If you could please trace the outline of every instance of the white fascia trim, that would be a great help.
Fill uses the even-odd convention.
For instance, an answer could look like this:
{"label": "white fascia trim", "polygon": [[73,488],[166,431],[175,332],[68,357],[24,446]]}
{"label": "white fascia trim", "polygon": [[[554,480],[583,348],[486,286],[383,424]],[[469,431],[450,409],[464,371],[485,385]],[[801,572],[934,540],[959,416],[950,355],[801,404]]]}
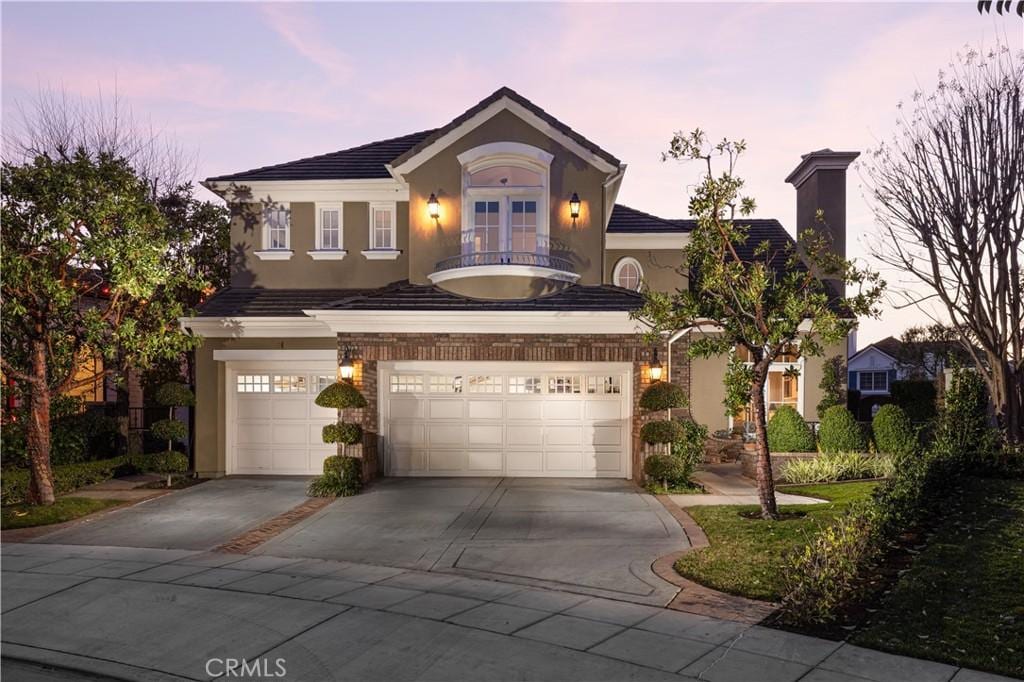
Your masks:
{"label": "white fascia trim", "polygon": [[273,250],[256,250],[253,253],[258,259],[268,261],[290,260],[295,252],[290,249],[275,249]]}
{"label": "white fascia trim", "polygon": [[179,318],[179,323],[182,328],[202,337],[213,338],[327,338],[334,337],[336,333],[323,323],[308,317],[198,317],[196,318]]}
{"label": "white fascia trim", "polygon": [[364,180],[333,180],[208,182],[203,185],[229,202],[251,203],[274,202],[334,202],[409,201],[409,189],[407,184],[393,179],[368,179]]}
{"label": "white fascia trim", "polygon": [[305,361],[317,362],[337,362],[338,351],[333,349],[220,349],[214,350],[213,357],[215,361]]}
{"label": "white fascia trim", "polygon": [[521,105],[506,97],[502,97],[460,125],[453,129],[401,164],[389,169],[393,174],[402,177],[435,156],[459,139],[501,112],[507,109],[541,132],[553,139],[577,156],[587,161],[604,173],[613,173],[618,171],[618,167],[609,163],[536,115]]}
{"label": "white fascia trim", "polygon": [[368,260],[396,260],[402,252],[401,250],[393,249],[372,249],[368,250],[364,250],[360,253]]}
{"label": "white fascia trim", "polygon": [[306,252],[313,260],[341,260],[348,254],[347,250],[339,249],[341,250],[312,250]]}
{"label": "white fascia trim", "polygon": [[580,278],[579,274],[539,266],[506,264],[471,266],[446,270],[429,274],[428,279],[435,284],[444,281],[474,277],[510,276],[547,279],[574,283]]}
{"label": "white fascia trim", "polygon": [[689,242],[690,238],[688,234],[682,233],[606,233],[606,249],[682,250]]}
{"label": "white fascia trim", "polygon": [[413,333],[527,333],[599,335],[604,334],[633,334],[645,331],[643,323],[629,318],[629,313],[624,311],[438,311],[348,310],[304,310],[305,314],[329,327],[333,332],[344,333],[408,332]]}

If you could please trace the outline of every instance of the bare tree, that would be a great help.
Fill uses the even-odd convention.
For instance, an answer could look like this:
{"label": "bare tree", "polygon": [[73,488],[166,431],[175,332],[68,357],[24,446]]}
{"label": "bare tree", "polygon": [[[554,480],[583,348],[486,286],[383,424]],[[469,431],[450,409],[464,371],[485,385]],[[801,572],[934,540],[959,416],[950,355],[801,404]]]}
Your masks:
{"label": "bare tree", "polygon": [[155,198],[193,180],[196,168],[196,155],[188,151],[172,136],[154,127],[152,122],[139,120],[115,89],[112,95],[105,95],[100,89],[95,98],[69,94],[64,88],[52,89],[41,87],[32,99],[16,102],[13,120],[5,121],[3,136],[3,161],[15,164],[30,161],[43,154],[55,160],[69,161],[80,148],[96,160],[102,154],[125,159],[138,176],[147,182]]}
{"label": "bare tree", "polygon": [[1004,47],[983,55],[972,49],[958,55],[948,72],[941,72],[934,93],[915,93],[912,104],[901,111],[893,139],[872,150],[865,165],[869,194],[882,233],[871,245],[872,254],[883,262],[910,275],[926,293],[903,290],[906,306],[937,300],[986,381],[998,423],[1010,443],[1024,443],[1024,299],[1022,237],[1024,233],[1024,52],[1014,54]]}

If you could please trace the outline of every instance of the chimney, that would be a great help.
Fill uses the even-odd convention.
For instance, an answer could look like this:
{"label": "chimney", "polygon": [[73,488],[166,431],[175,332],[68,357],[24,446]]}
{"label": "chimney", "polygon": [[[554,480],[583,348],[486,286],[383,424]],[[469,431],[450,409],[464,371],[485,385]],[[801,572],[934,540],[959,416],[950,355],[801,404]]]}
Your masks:
{"label": "chimney", "polygon": [[[797,194],[797,235],[801,235],[808,229],[824,232],[830,239],[834,252],[846,258],[846,168],[859,156],[859,152],[837,152],[826,148],[802,155],[800,164],[787,176],[786,181],[795,187]],[[816,215],[819,208],[823,213],[824,225],[817,222]],[[841,282],[832,281],[841,294],[845,288]]]}

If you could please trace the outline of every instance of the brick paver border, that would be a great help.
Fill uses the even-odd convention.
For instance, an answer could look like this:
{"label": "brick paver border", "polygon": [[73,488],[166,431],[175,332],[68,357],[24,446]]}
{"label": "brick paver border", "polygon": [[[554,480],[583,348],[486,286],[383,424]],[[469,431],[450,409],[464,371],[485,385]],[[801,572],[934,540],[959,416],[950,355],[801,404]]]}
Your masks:
{"label": "brick paver border", "polygon": [[218,552],[246,554],[278,535],[285,530],[299,523],[335,501],[335,498],[310,498],[310,499],[283,513],[231,539],[213,550]]}

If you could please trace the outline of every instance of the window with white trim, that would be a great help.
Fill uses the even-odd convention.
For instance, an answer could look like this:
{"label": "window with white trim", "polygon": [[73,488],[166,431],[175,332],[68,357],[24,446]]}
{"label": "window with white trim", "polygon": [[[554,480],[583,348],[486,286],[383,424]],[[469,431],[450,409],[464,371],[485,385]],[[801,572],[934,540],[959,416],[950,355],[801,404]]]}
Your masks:
{"label": "window with white trim", "polygon": [[463,203],[462,254],[520,252],[547,255],[549,246],[547,206],[549,167],[550,161],[507,153],[500,153],[475,159],[464,166],[463,181]]}
{"label": "window with white trim", "polygon": [[447,393],[451,394],[458,393],[462,393],[463,381],[463,376],[458,376],[430,375],[429,390],[432,393]]}
{"label": "window with white trim", "polygon": [[615,376],[606,377],[600,376],[587,376],[587,394],[621,394],[621,377]]}
{"label": "window with white trim", "polygon": [[471,376],[467,378],[468,393],[501,393],[503,388],[502,383],[502,377],[498,376]]}
{"label": "window with white trim", "polygon": [[859,371],[858,388],[862,391],[885,392],[889,390],[888,383],[888,371]]}
{"label": "window with white trim", "polygon": [[577,375],[566,375],[564,376],[551,376],[548,380],[548,393],[555,394],[577,394],[581,393],[581,377]]}
{"label": "window with white trim", "polygon": [[270,393],[270,375],[238,375],[236,379],[236,390],[240,393]]}
{"label": "window with white trim", "polygon": [[370,227],[369,244],[371,250],[393,250],[397,249],[396,228],[396,206],[392,201],[383,203],[371,203],[369,208],[370,214]]}
{"label": "window with white trim", "polygon": [[274,393],[306,393],[306,377],[303,375],[274,375],[272,384]]}
{"label": "window with white trim", "polygon": [[343,250],[342,203],[331,204],[317,203],[316,224],[316,250]]}
{"label": "window with white trim", "polygon": [[627,289],[638,291],[641,287],[643,279],[643,270],[639,263],[636,259],[629,257],[624,257],[616,263],[613,273],[613,282],[616,286]]}
{"label": "window with white trim", "polygon": [[538,376],[512,376],[508,378],[509,384],[509,392],[515,394],[538,394],[542,392],[542,378]]}
{"label": "window with white trim", "polygon": [[286,205],[278,204],[264,208],[263,213],[264,235],[264,250],[288,250],[290,246],[290,208]]}
{"label": "window with white trim", "polygon": [[398,374],[390,375],[390,393],[417,393],[423,391],[423,379],[422,375]]}

